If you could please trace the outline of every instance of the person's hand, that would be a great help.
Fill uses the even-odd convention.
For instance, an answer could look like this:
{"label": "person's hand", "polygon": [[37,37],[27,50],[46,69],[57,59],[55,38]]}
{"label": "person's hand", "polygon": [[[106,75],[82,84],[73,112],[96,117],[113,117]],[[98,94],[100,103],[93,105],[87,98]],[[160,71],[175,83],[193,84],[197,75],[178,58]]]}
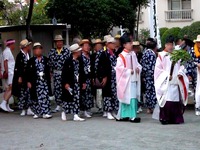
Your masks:
{"label": "person's hand", "polygon": [[172,76],[170,75],[169,81],[173,80],[172,79]]}
{"label": "person's hand", "polygon": [[139,68],[136,68],[136,73],[139,74],[139,70],[140,72]]}
{"label": "person's hand", "polygon": [[86,83],[83,83],[82,88],[82,90],[85,90],[86,88]]}
{"label": "person's hand", "polygon": [[192,81],[192,77],[190,76],[188,76],[189,81]]}
{"label": "person's hand", "polygon": [[68,90],[69,90],[70,86],[69,84],[65,84],[65,89]]}
{"label": "person's hand", "polygon": [[132,76],[134,73],[134,71],[132,69],[131,72]]}
{"label": "person's hand", "polygon": [[21,84],[22,82],[22,77],[19,77],[18,79],[18,83]]}
{"label": "person's hand", "polygon": [[3,78],[6,79],[8,79],[8,72],[5,71],[3,74]]}
{"label": "person's hand", "polygon": [[103,87],[106,85],[107,81],[107,77],[104,77],[101,83]]}
{"label": "person's hand", "polygon": [[181,78],[182,76],[183,75],[178,75],[178,78]]}
{"label": "person's hand", "polygon": [[31,83],[29,82],[28,81],[27,85],[30,90],[32,87]]}

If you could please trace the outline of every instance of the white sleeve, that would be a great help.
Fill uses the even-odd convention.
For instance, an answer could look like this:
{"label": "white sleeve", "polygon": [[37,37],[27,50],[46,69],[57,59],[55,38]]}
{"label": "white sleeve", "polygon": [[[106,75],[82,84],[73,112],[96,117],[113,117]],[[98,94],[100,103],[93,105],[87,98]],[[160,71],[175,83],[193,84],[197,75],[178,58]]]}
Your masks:
{"label": "white sleeve", "polygon": [[4,51],[3,54],[3,61],[8,60],[9,60],[10,56],[10,53],[8,51]]}

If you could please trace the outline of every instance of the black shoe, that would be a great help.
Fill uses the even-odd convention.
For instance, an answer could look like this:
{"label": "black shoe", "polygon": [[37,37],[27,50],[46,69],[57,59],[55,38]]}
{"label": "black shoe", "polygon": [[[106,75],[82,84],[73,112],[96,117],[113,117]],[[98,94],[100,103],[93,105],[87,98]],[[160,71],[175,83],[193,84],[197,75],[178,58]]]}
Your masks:
{"label": "black shoe", "polygon": [[116,121],[129,121],[131,119],[127,117],[126,118],[122,118],[118,119],[116,117]]}
{"label": "black shoe", "polygon": [[164,125],[168,125],[169,124],[168,121],[162,120],[160,120],[161,124]]}
{"label": "black shoe", "polygon": [[135,118],[134,120],[130,120],[131,123],[140,123],[141,122],[141,118]]}

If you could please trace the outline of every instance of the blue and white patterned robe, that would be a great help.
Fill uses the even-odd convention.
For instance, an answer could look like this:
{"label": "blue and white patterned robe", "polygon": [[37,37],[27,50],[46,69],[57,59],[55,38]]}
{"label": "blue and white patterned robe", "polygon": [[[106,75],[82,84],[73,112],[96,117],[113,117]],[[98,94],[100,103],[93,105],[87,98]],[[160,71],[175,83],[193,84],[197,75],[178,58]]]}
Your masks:
{"label": "blue and white patterned robe", "polygon": [[142,78],[144,79],[145,87],[145,103],[146,107],[150,109],[154,109],[157,102],[155,90],[154,83],[154,72],[156,61],[156,54],[150,49],[149,49],[144,52],[144,53],[141,60],[142,70]]}
{"label": "blue and white patterned robe", "polygon": [[54,86],[54,92],[55,98],[57,105],[60,105],[61,101],[62,90],[61,81],[62,80],[61,77],[62,72],[61,72],[66,59],[68,59],[70,56],[70,51],[65,47],[63,47],[61,53],[62,54],[58,54],[57,49],[51,49],[49,53],[49,58],[51,70],[53,74]]}

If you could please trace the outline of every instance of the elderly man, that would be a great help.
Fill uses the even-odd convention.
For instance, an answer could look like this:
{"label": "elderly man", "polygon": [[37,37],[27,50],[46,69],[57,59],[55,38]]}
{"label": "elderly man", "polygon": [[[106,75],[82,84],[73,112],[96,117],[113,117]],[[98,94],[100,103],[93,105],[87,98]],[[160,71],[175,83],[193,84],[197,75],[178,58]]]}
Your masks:
{"label": "elderly man", "polygon": [[8,112],[12,112],[15,110],[12,110],[9,106],[9,99],[11,98],[12,86],[12,82],[14,73],[15,61],[13,56],[12,51],[14,51],[15,47],[15,40],[11,39],[8,39],[6,42],[6,47],[4,51],[3,52],[3,62],[2,66],[3,80],[2,80],[5,91],[3,98],[3,100],[0,106],[3,110]]}
{"label": "elderly man", "polygon": [[[13,86],[12,93],[12,94],[18,98],[18,106],[20,110],[22,110],[21,114],[19,115],[24,116],[27,114],[28,115],[33,115],[33,113],[29,107],[29,95],[27,86],[26,73],[26,69],[29,58],[29,52],[31,48],[30,49],[31,42],[30,42],[26,39],[25,39],[20,42],[20,47],[21,49],[16,58],[16,61],[14,73],[13,83],[12,88]],[[25,111],[27,110],[27,112]]]}
{"label": "elderly man", "polygon": [[57,106],[55,110],[53,112],[61,111],[60,110],[61,98],[62,92],[61,79],[62,69],[66,59],[68,59],[70,56],[70,51],[65,47],[64,46],[64,40],[62,36],[60,35],[56,35],[54,39],[54,40],[56,47],[56,48],[51,49],[49,54],[49,58],[51,71],[53,74],[54,86],[54,90],[55,100],[57,104]]}

